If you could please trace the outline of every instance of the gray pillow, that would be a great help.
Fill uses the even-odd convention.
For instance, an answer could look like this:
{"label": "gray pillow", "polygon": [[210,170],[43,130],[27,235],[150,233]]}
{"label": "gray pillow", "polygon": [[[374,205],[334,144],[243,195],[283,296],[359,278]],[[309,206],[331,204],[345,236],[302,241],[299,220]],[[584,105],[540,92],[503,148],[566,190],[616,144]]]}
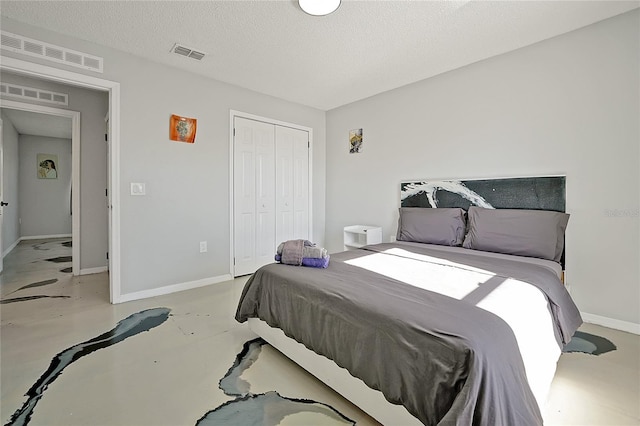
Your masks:
{"label": "gray pillow", "polygon": [[465,211],[460,208],[429,208],[401,207],[399,211],[398,229],[396,239],[399,241],[407,241],[452,246],[460,246],[464,240],[465,230]]}
{"label": "gray pillow", "polygon": [[465,248],[547,259],[559,262],[562,256],[564,245],[564,234],[569,218],[569,214],[553,211],[509,209],[488,209],[472,206],[468,212],[468,231],[463,244]]}

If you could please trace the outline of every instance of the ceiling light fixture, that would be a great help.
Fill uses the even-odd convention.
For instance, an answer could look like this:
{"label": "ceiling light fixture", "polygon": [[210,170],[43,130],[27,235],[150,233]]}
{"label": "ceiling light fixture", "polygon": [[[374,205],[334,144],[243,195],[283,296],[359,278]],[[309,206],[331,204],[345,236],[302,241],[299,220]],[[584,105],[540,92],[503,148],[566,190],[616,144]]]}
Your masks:
{"label": "ceiling light fixture", "polygon": [[303,11],[310,15],[317,16],[324,16],[330,14],[339,8],[342,0],[298,0],[299,5]]}

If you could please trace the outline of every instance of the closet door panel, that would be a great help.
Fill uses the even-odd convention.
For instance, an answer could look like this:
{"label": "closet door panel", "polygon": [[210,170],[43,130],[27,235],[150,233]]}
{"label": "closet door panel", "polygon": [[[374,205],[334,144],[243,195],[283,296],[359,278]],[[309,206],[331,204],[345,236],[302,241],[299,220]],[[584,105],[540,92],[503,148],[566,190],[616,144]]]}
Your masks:
{"label": "closet door panel", "polygon": [[294,172],[293,175],[293,194],[294,216],[294,230],[296,238],[309,239],[309,145],[308,132],[298,130],[294,135],[295,139],[293,149]]}
{"label": "closet door panel", "polygon": [[262,265],[272,262],[275,248],[275,227],[274,182],[275,173],[274,154],[275,140],[274,125],[247,119],[235,117],[234,122],[234,218],[234,276],[250,274]]}
{"label": "closet door panel", "polygon": [[257,221],[256,232],[256,269],[259,267],[269,263],[273,263],[276,248],[275,231],[275,140],[273,124],[270,130],[260,134],[256,148],[256,187],[257,191],[256,202]]}
{"label": "closet door panel", "polygon": [[276,240],[280,242],[292,239],[309,239],[309,215],[309,168],[308,164],[309,142],[308,132],[287,127],[277,126],[276,131],[277,179],[276,185],[277,189],[276,200]]}
{"label": "closet door panel", "polygon": [[293,139],[287,129],[278,125],[276,128],[276,148],[277,168],[276,191],[276,239],[279,243],[287,240],[294,239],[293,200]]}

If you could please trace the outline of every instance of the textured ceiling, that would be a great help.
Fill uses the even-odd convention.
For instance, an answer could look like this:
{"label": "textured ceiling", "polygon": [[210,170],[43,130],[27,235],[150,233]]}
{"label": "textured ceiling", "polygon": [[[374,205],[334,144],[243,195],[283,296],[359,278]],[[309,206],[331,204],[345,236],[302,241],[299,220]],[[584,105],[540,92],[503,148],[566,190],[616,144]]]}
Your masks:
{"label": "textured ceiling", "polygon": [[[550,38],[639,7],[640,1],[343,1],[339,9],[329,16],[315,17],[305,14],[293,0],[259,1],[14,1],[2,0],[1,13],[5,17],[97,43],[253,90],[324,110],[330,109]],[[169,53],[175,42],[208,54],[201,62]]]}

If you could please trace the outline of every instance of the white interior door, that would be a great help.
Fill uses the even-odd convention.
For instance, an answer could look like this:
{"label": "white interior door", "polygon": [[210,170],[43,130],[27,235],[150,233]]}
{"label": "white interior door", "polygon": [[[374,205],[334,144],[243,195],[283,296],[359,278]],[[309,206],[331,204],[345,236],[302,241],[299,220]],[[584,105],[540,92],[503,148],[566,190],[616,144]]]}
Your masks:
{"label": "white interior door", "polygon": [[1,118],[0,120],[0,272],[4,271],[3,270],[3,255],[4,251],[2,241],[3,215],[4,202],[3,195],[4,176],[3,175],[4,171],[3,152],[3,123]]}
{"label": "white interior door", "polygon": [[234,276],[246,275],[252,273],[261,266],[274,261],[275,247],[275,224],[274,191],[275,169],[274,156],[275,142],[274,125],[235,116],[233,145],[234,177],[233,181],[234,195]]}
{"label": "white interior door", "polygon": [[276,191],[276,242],[281,242],[293,239],[309,239],[309,132],[302,130],[280,126],[276,126],[276,162],[277,166]]}

